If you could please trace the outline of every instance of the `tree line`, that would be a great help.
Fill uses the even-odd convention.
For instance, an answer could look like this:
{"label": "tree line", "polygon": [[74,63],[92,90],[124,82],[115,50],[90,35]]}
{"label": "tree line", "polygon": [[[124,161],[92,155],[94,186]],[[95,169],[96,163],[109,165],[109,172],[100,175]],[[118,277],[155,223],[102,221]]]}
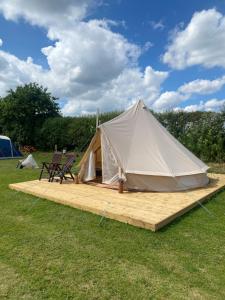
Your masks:
{"label": "tree line", "polygon": [[[69,150],[84,151],[88,145],[96,129],[96,115],[89,115],[73,117],[62,117],[59,106],[56,98],[49,93],[47,89],[35,83],[31,83],[23,86],[19,86],[14,90],[10,90],[5,97],[0,99],[0,134],[9,136],[15,144],[22,146],[26,145],[30,145],[40,150],[51,151],[55,148],[55,144],[60,149],[66,148]],[[171,111],[160,113],[152,112],[154,115],[168,131],[197,156],[206,162],[220,162],[225,161],[225,108],[220,112],[208,112],[196,111],[198,112]],[[107,121],[119,115],[122,112],[111,112],[100,114],[99,118],[102,123]]]}

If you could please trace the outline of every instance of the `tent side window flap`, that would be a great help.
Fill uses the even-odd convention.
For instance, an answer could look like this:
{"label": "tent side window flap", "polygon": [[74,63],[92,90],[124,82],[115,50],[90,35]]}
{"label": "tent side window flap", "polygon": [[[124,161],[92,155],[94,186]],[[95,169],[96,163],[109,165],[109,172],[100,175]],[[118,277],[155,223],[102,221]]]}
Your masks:
{"label": "tent side window flap", "polygon": [[[208,184],[209,180],[207,176],[207,171],[208,167],[169,133],[156,119],[146,107],[142,101],[138,101],[135,105],[117,117],[107,122],[100,125],[80,163],[80,179],[84,182],[91,180],[100,180],[105,184],[119,184],[120,180],[122,179],[126,188],[132,190],[155,191],[180,191],[204,186]],[[97,173],[102,175],[98,178]]]}
{"label": "tent side window flap", "polygon": [[23,155],[20,153],[21,152],[17,150],[9,137],[0,135],[0,159],[15,158],[20,157]]}

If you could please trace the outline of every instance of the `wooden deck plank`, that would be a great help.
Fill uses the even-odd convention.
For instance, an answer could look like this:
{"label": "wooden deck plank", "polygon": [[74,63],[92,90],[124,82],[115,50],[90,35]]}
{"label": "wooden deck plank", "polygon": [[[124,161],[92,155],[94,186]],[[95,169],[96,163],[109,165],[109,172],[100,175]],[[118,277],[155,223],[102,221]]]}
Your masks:
{"label": "wooden deck plank", "polygon": [[59,203],[67,205],[83,210],[89,211],[93,213],[123,222],[155,231],[161,228],[179,216],[180,216],[208,198],[225,186],[225,174],[210,174],[210,183],[207,187],[188,191],[171,193],[141,192],[125,192],[120,195],[117,191],[86,184],[79,184],[67,183],[69,184],[50,183],[44,180],[39,182],[38,180],[12,184],[10,184],[10,188],[15,190],[24,192],[32,195]]}

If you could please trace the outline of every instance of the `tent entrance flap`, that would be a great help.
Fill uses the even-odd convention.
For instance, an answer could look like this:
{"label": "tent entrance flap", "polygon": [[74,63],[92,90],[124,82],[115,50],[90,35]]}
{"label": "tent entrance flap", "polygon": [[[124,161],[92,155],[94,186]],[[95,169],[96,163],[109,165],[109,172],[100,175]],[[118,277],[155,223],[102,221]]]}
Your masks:
{"label": "tent entrance flap", "polygon": [[90,181],[94,181],[100,183],[113,184],[118,182],[119,177],[118,170],[119,170],[117,162],[112,150],[109,142],[106,136],[103,132],[99,130],[93,138],[91,143],[88,149],[85,154],[85,161],[82,162],[82,166],[80,174],[81,179],[85,182]]}
{"label": "tent entrance flap", "polygon": [[102,132],[101,136],[102,156],[102,182],[106,184],[113,184],[119,181],[119,169],[118,164],[112,150],[109,142],[105,134]]}
{"label": "tent entrance flap", "polygon": [[95,136],[94,136],[90,145],[86,153],[85,161],[82,166],[83,169],[81,173],[80,171],[81,179],[86,182],[89,181],[94,181],[101,182],[102,180],[102,163],[101,146],[100,135],[98,131]]}
{"label": "tent entrance flap", "polygon": [[85,181],[90,181],[95,179],[96,177],[95,160],[95,154],[91,151],[88,158],[84,178]]}

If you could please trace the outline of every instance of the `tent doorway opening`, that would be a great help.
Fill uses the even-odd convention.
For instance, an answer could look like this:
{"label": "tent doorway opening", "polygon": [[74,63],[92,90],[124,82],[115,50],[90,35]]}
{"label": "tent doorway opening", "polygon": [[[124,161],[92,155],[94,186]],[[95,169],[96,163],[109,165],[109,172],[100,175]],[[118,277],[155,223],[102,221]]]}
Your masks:
{"label": "tent doorway opening", "polygon": [[108,188],[113,189],[118,189],[118,172],[119,168],[114,156],[113,155],[112,150],[106,137],[102,131],[98,129],[91,142],[80,163],[81,168],[79,173],[79,177],[82,182],[100,187]]}
{"label": "tent doorway opening", "polygon": [[99,145],[99,146],[94,153],[95,165],[95,178],[92,180],[93,182],[102,183],[102,164],[101,149],[101,145]]}

